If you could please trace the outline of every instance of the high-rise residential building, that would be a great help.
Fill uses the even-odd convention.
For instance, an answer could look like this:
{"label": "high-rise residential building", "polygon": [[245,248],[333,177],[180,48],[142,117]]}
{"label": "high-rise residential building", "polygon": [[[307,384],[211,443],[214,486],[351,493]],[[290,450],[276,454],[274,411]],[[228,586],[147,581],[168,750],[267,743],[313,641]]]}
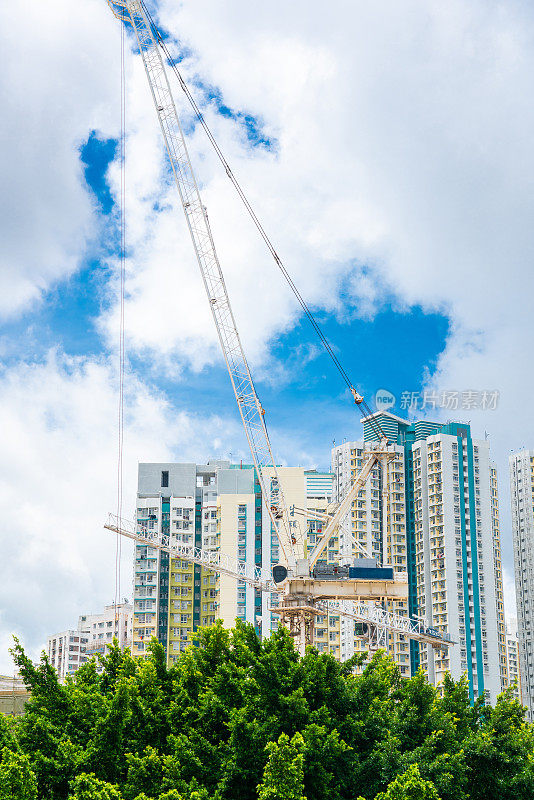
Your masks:
{"label": "high-rise residential building", "polygon": [[[354,500],[350,514],[339,531],[339,563],[350,563],[354,557],[374,558],[380,564],[392,565],[396,572],[406,572],[408,564],[407,511],[406,506],[404,448],[400,445],[394,444],[395,459],[390,463],[386,482],[379,466],[374,468],[366,485]],[[332,471],[334,475],[334,500],[339,502],[362,467],[365,456],[365,441],[343,442],[332,450]],[[401,634],[391,632],[386,635],[382,644],[398,663],[401,675],[408,677],[411,673],[410,654],[410,642]],[[366,640],[358,635],[358,628],[350,619],[341,616],[341,647],[343,660],[366,650]],[[401,616],[408,616],[410,604],[405,600],[389,600],[384,604],[387,610]],[[386,507],[390,510],[388,518],[383,514]]]}
{"label": "high-rise residential building", "polygon": [[[156,637],[165,648],[170,661],[191,642],[191,634],[202,624],[214,622],[217,591],[216,576],[197,565],[177,559],[172,559],[165,553],[146,545],[136,544],[134,575],[134,615],[132,651],[135,656],[143,656],[152,637]],[[140,531],[158,531],[171,536],[175,541],[209,549],[218,547],[216,478],[218,469],[228,466],[228,462],[213,462],[207,465],[183,464],[140,464],[138,469],[137,526]]]}
{"label": "high-rise residential building", "polygon": [[132,640],[133,606],[126,601],[106,606],[103,612],[96,614],[87,614],[79,617],[77,628],[58,633],[47,638],[47,655],[50,662],[58,674],[60,680],[63,681],[67,675],[73,675],[80,666],[98,654],[104,655],[115,639],[123,650],[130,646]]}
{"label": "high-rise residential building", "polygon": [[509,457],[511,502],[514,557],[516,598],[522,702],[526,706],[529,720],[534,720],[534,643],[533,639],[534,629],[533,623],[534,615],[534,450],[523,450]]}
{"label": "high-rise residential building", "polygon": [[[139,530],[158,531],[169,534],[176,541],[220,552],[268,570],[280,559],[279,545],[262,498],[261,487],[253,468],[248,465],[234,465],[227,461],[211,461],[204,465],[189,463],[140,464],[138,473],[137,524]],[[172,558],[147,545],[137,544],[135,550],[133,654],[143,656],[153,635],[165,646],[169,662],[174,661],[190,642],[193,634],[199,627],[213,624],[216,619],[222,619],[227,627],[233,626],[238,618],[253,624],[259,635],[266,636],[278,626],[278,617],[272,610],[277,604],[278,596],[261,592],[243,582],[176,558]],[[312,543],[322,524],[313,520],[308,529],[306,510],[309,506],[323,512],[332,498],[332,474],[290,467],[279,467],[278,474],[287,505],[292,509],[290,523],[296,536]],[[321,649],[339,650],[339,642],[320,636]]]}
{"label": "high-rise residential building", "polygon": [[507,663],[508,673],[508,685],[514,687],[514,696],[522,703],[519,648],[518,633],[507,629],[506,638]]}
{"label": "high-rise residential building", "polygon": [[[391,441],[396,455],[386,481],[378,468],[353,504],[350,526],[353,540],[380,563],[407,569],[409,584],[408,610],[399,605],[396,611],[424,618],[426,624],[452,636],[459,643],[447,652],[434,650],[427,645],[407,644],[399,637],[389,636],[388,649],[399,663],[404,673],[422,668],[433,683],[439,684],[448,670],[456,678],[466,672],[472,699],[483,695],[492,702],[507,684],[507,668],[496,470],[490,459],[488,441],[472,439],[470,426],[462,423],[434,423],[424,420],[410,423],[388,412],[378,412],[365,420],[363,441],[347,442],[333,449],[332,466],[335,476],[335,491],[339,494],[361,464],[365,444],[377,440],[375,419]],[[350,542],[343,548],[347,556],[352,554]]]}

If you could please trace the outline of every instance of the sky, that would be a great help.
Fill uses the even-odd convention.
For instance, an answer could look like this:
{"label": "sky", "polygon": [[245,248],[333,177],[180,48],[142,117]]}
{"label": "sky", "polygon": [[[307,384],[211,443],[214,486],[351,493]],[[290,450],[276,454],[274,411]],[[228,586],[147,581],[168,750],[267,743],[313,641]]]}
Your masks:
{"label": "sky", "polygon": [[[524,446],[534,448],[532,352],[534,165],[534,8],[520,1],[350,0],[251,3],[244,0],[154,0],[149,5],[188,84],[233,169],[295,281],[353,381],[372,406],[380,389],[393,394],[396,414],[471,421],[474,436],[488,437],[499,474],[507,616],[515,616],[508,486],[508,455]],[[0,418],[3,452],[0,462],[0,503],[4,570],[0,590],[0,671],[12,670],[8,650],[16,634],[36,658],[48,635],[75,626],[79,614],[96,612],[118,595],[131,597],[131,547],[122,545],[120,587],[115,585],[116,540],[102,525],[117,503],[119,332],[120,65],[121,27],[103,0],[86,0],[75,11],[67,0],[24,0],[0,6],[1,185],[0,314]],[[143,67],[129,33],[126,37],[126,202],[124,515],[134,511],[137,462],[249,457],[177,194],[170,177]],[[343,384],[242,207],[177,84],[172,85],[242,339],[264,407],[276,457],[282,463],[329,468],[331,443],[359,437],[362,424]]]}

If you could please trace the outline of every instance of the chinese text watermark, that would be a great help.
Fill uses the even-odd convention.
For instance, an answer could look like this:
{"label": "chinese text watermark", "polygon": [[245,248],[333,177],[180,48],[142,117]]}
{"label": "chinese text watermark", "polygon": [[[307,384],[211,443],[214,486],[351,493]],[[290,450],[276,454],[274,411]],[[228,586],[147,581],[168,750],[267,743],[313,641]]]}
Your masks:
{"label": "chinese text watermark", "polygon": [[[418,391],[401,391],[399,405],[401,410],[410,411],[429,409],[460,410],[483,410],[488,411],[497,410],[500,394],[499,390],[476,390],[472,389],[460,390],[429,390]],[[376,393],[375,402],[378,411],[384,411],[393,408],[396,402],[396,397],[387,390],[381,389]]]}

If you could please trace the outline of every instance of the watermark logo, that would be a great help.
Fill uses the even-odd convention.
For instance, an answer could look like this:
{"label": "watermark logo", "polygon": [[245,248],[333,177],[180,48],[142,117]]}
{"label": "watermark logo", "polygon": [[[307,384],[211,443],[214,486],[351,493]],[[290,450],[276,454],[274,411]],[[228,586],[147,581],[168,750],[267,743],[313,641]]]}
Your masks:
{"label": "watermark logo", "polygon": [[477,410],[492,411],[497,409],[500,395],[499,390],[446,390],[436,391],[432,390],[416,391],[405,391],[401,393],[400,405],[401,409],[414,411],[423,409],[468,410]]}
{"label": "watermark logo", "polygon": [[[499,405],[500,392],[494,389],[478,390],[471,389],[467,390],[426,390],[420,391],[411,391],[405,390],[401,392],[399,406],[401,410],[412,412],[427,409],[461,410],[465,411],[474,410],[495,411]],[[389,390],[379,389],[375,396],[376,411],[383,412],[395,407],[396,398]]]}
{"label": "watermark logo", "polygon": [[375,404],[378,411],[385,411],[393,407],[394,407],[396,400],[395,396],[389,391],[385,389],[380,389],[376,392],[375,399]]}

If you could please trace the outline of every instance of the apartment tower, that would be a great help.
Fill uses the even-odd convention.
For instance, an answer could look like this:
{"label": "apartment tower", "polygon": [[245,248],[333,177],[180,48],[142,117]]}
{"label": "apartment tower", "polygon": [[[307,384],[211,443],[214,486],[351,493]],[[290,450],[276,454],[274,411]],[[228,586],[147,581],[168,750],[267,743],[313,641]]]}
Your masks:
{"label": "apartment tower", "polygon": [[[335,490],[339,495],[349,478],[357,473],[367,443],[377,439],[373,423],[375,418],[392,443],[396,456],[386,482],[378,469],[371,477],[370,486],[354,501],[350,523],[351,538],[382,564],[408,571],[409,595],[407,609],[400,605],[395,611],[423,618],[426,624],[452,636],[459,643],[446,652],[389,637],[388,648],[404,674],[422,668],[432,683],[439,684],[448,670],[456,678],[467,674],[471,699],[482,696],[493,703],[508,681],[500,545],[496,467],[490,462],[488,441],[472,439],[470,425],[454,422],[443,424],[423,420],[411,423],[387,412],[379,412],[364,420],[364,440],[345,443],[333,449],[332,458]],[[386,524],[383,512],[388,507]]]}
{"label": "apartment tower", "polygon": [[[170,535],[174,541],[225,553],[244,562],[269,570],[281,557],[278,540],[263,501],[261,487],[253,467],[249,465],[234,465],[227,461],[211,461],[204,465],[189,463],[140,464],[138,473],[137,530],[158,531]],[[171,664],[190,643],[194,632],[221,619],[228,628],[238,619],[253,624],[259,636],[268,636],[279,624],[275,611],[279,595],[261,592],[244,582],[167,555],[148,545],[137,543],[135,549],[133,653],[137,656],[145,655],[150,641],[154,635],[164,646]],[[332,474],[292,467],[281,467],[277,470],[287,505],[291,508],[290,525],[296,538],[312,545],[323,528],[320,520],[307,521],[307,507],[319,512],[324,511],[332,498]],[[320,621],[318,647],[340,656],[339,615],[325,615]],[[333,542],[329,556],[338,557]],[[274,478],[266,468],[267,485]],[[329,628],[333,618],[336,630]]]}
{"label": "apartment tower", "polygon": [[534,590],[534,450],[523,450],[509,458],[512,523],[517,611],[517,616],[522,702],[526,707],[529,720],[534,721],[534,644],[533,640]]}

